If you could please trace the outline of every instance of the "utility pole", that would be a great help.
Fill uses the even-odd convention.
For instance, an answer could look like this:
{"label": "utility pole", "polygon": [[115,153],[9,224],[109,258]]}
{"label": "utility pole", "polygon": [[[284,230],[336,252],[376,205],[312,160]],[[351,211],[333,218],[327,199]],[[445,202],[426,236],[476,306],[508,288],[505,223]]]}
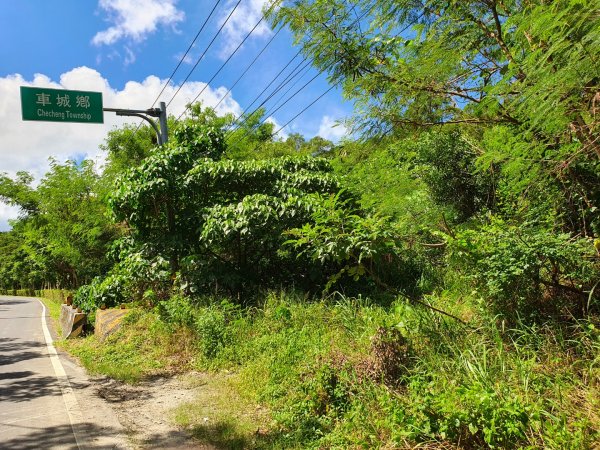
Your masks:
{"label": "utility pole", "polygon": [[[117,116],[134,116],[139,117],[147,121],[155,131],[157,135],[158,145],[165,145],[168,141],[167,117],[166,106],[164,102],[160,102],[160,108],[151,108],[144,110],[123,109],[113,108],[103,108],[103,111],[111,112],[115,112]],[[153,120],[149,117],[157,117],[159,122],[158,124]]]}

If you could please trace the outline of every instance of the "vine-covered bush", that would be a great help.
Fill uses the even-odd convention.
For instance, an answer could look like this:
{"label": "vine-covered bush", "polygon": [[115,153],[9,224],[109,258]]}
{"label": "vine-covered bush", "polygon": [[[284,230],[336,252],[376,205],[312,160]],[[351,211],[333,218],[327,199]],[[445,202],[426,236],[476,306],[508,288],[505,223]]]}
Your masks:
{"label": "vine-covered bush", "polygon": [[[342,281],[366,279],[380,290],[399,290],[410,297],[418,292],[417,282],[422,276],[424,268],[419,254],[410,247],[397,228],[388,217],[365,213],[338,194],[320,197],[308,221],[302,227],[291,229],[286,234],[291,238],[285,243],[300,257],[304,257],[321,264],[329,264],[338,270],[329,278],[326,288],[332,288]],[[360,288],[364,291],[366,286],[363,284]]]}
{"label": "vine-covered bush", "polygon": [[107,307],[114,307],[118,305],[129,301],[127,294],[127,285],[128,281],[126,277],[120,274],[111,274],[103,278],[99,277],[94,278],[90,284],[80,287],[76,292],[74,298],[74,304],[81,308],[85,312],[92,312],[104,305]]}

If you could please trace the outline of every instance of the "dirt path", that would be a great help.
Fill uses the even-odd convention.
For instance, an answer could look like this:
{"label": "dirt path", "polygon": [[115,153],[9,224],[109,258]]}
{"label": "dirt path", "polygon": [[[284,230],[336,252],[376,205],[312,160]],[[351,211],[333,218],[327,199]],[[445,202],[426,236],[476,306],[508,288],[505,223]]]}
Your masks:
{"label": "dirt path", "polygon": [[175,408],[184,403],[193,401],[201,391],[204,386],[192,383],[195,374],[188,374],[171,378],[159,377],[134,385],[130,385],[107,378],[92,378],[95,394],[110,404],[127,435],[134,449],[201,449],[212,450],[216,447],[206,445],[202,445],[194,441],[188,433],[173,423],[172,413]]}

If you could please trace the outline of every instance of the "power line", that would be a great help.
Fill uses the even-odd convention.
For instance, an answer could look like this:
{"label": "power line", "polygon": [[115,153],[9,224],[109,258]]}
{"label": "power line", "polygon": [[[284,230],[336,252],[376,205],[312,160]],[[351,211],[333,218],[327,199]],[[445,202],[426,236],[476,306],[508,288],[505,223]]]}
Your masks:
{"label": "power line", "polygon": [[229,94],[238,83],[242,79],[263,53],[273,41],[278,34],[280,33],[283,28],[282,25],[273,35],[267,43],[247,67],[244,71],[237,79],[233,84],[221,98],[219,101],[213,108],[216,109],[221,103]]}
{"label": "power line", "polygon": [[[237,128],[231,129],[226,136],[226,138],[237,129],[247,122],[248,118],[259,109],[288,82],[289,77],[296,72],[298,68],[304,63],[311,64],[304,57],[290,72],[273,92],[264,100],[262,102],[252,113],[245,116],[246,113],[272,85],[297,57],[301,53],[301,48],[277,74],[240,114],[235,120],[231,127],[237,126]],[[238,121],[243,118],[243,120],[238,123]],[[299,70],[304,70],[304,66],[303,68]]]}
{"label": "power line", "polygon": [[[250,117],[254,114],[261,108],[282,89],[290,82],[295,78],[306,68],[310,65],[310,61],[302,60],[271,93],[250,113],[243,119],[236,129],[238,129],[248,121]],[[298,67],[304,63],[304,66],[298,69]],[[284,93],[285,96],[289,90]],[[252,127],[253,130],[256,127]],[[234,129],[232,132],[236,130]]]}
{"label": "power line", "polygon": [[[298,74],[297,78],[290,86],[290,87],[277,98],[271,107],[271,109],[272,109],[279,105],[279,104],[285,96],[288,93],[299,83],[310,70],[311,69],[310,65],[308,65],[300,70]],[[266,115],[270,114],[270,112],[269,111],[264,114]]]}
{"label": "power line", "polygon": [[242,0],[238,0],[234,7],[229,14],[226,19],[215,34],[210,42],[189,72],[184,80],[170,100],[167,104],[167,108],[171,104],[174,99],[178,94],[189,78],[205,55],[213,44],[224,27],[228,22],[233,14],[236,10]]}
{"label": "power line", "polygon": [[[201,90],[196,96],[190,104],[193,104],[216,77],[223,69],[231,59],[243,45],[256,29],[263,21],[265,19],[266,13],[261,16],[260,20],[254,25],[254,26],[246,35],[243,39],[219,68],[212,77],[205,85]],[[189,104],[179,116],[177,120],[179,120],[185,113],[189,109]],[[272,4],[270,8],[272,8]]]}
{"label": "power line", "polygon": [[[280,107],[264,115],[268,117],[254,127],[233,143],[234,144],[240,140],[253,129],[265,123],[269,116],[270,116],[280,109],[304,88],[325,71],[326,68],[323,68],[308,82],[287,99]],[[341,79],[329,88],[300,112],[284,125],[277,130],[273,135],[275,135],[284,128],[292,121],[300,115],[335,87],[341,83]],[[373,11],[375,7],[375,5],[368,10],[363,12],[360,17],[356,18],[352,25],[359,24],[362,19]],[[416,24],[423,15],[423,13],[413,21],[405,26],[399,33],[400,35],[410,27]],[[227,137],[232,133],[230,132],[226,137]]]}
{"label": "power line", "polygon": [[[288,62],[262,91],[254,99],[242,112],[234,121],[233,126],[239,121],[250,108],[266,91],[301,52],[302,48],[301,47],[298,51]],[[304,57],[301,62],[297,65],[271,94],[248,116],[253,114],[269,100],[275,95],[289,82],[288,78],[293,74],[292,79],[296,77],[298,73],[305,69],[310,63],[309,62],[297,72],[293,73],[304,61],[308,61]],[[365,12],[359,19],[358,15],[355,23],[360,21],[367,14]],[[220,100],[217,104],[218,106],[231,90],[231,88]],[[240,126],[247,121],[247,116],[239,125]],[[232,129],[227,135],[227,137],[236,129]],[[292,88],[299,81],[298,80],[292,84]],[[280,101],[285,95],[285,93],[276,103]],[[247,70],[241,75],[243,76]],[[234,85],[240,80],[238,79]],[[278,32],[282,29],[280,28]]]}
{"label": "power line", "polygon": [[[259,126],[267,120],[269,116],[275,112],[280,109],[304,88],[326,70],[323,68],[307,83],[299,90],[297,91],[284,102],[284,103],[269,114],[265,114],[266,118],[260,123],[251,128],[253,129]],[[280,84],[279,88],[278,88],[266,99],[250,114],[244,118],[244,119],[237,127],[230,130],[226,137],[227,139],[234,132],[238,129],[245,123],[246,123],[249,117],[253,114],[263,105],[275,95],[283,86]],[[358,24],[360,25],[360,21],[372,11],[374,10],[375,6],[374,4],[369,10],[363,12],[360,17],[356,14],[356,10],[354,10],[356,16],[356,20],[352,24],[351,26]],[[239,118],[242,117],[249,108],[248,106],[242,113],[235,121],[233,126],[235,126],[235,122],[240,121]],[[291,87],[276,103],[280,101],[291,89]],[[300,48],[295,56],[297,56],[302,50],[302,48]],[[303,58],[303,62],[307,60],[306,58]],[[278,74],[272,82],[280,75]],[[265,89],[257,98],[261,96]],[[248,130],[245,134],[249,134]],[[300,71],[304,70],[303,67]],[[257,100],[255,99],[252,104]],[[294,77],[297,75],[295,73]],[[295,83],[292,86],[293,86],[297,83]]]}
{"label": "power line", "polygon": [[320,95],[291,119],[282,126],[276,131],[273,134],[274,137],[277,134],[284,128],[308,109],[328,93],[338,85],[340,83],[336,83]]}
{"label": "power line", "polygon": [[[305,74],[300,75],[305,69],[310,68],[310,61],[306,61],[308,62],[289,80],[285,84],[289,83],[292,79],[298,77],[298,78],[282,95],[269,110],[266,111],[264,115],[268,117],[278,111],[282,107],[286,104],[294,97],[316,79],[321,73],[321,71],[315,75],[307,82],[293,94],[285,100],[285,102],[276,108],[276,106],[293,88],[300,80]],[[279,89],[268,98],[267,98],[265,102],[269,100],[273,96],[278,93]],[[282,88],[286,85],[283,85],[279,88]],[[255,110],[253,113],[257,111]]]}
{"label": "power line", "polygon": [[[301,62],[297,65],[271,94],[248,116],[253,114],[276,94],[290,81],[294,78],[310,64],[309,62],[303,67],[295,73],[296,69],[307,59],[303,58]],[[266,91],[301,52],[302,48],[301,47],[298,51],[288,62],[262,91],[254,99],[233,122],[232,126],[235,126],[235,124]],[[299,78],[290,88],[286,93],[299,82]],[[357,15],[357,22],[366,15],[364,13],[359,19]],[[275,104],[276,105],[285,95],[284,93]],[[221,99],[217,105],[221,103],[227,94],[221,98]],[[247,116],[240,125],[240,126],[247,121]],[[292,78],[289,81],[288,78],[293,74]],[[233,128],[228,135],[235,130]],[[245,71],[242,76],[247,72]],[[278,31],[281,31],[281,27]]]}
{"label": "power line", "polygon": [[[254,99],[242,113],[242,116],[246,112],[275,81],[289,66],[296,58],[300,54],[301,50],[300,48],[298,51],[288,62],[277,74],[261,92]],[[293,73],[302,63],[306,61],[306,58],[303,58],[290,73]]]}
{"label": "power line", "polygon": [[[273,136],[277,135],[278,133],[307,110],[333,89],[343,82],[341,80],[331,86],[314,100],[293,117],[287,122],[273,133]],[[414,25],[423,15],[422,13],[420,16],[415,19],[416,20],[410,23],[400,31],[400,34],[406,31],[410,27]],[[361,18],[365,16],[367,14],[362,14]]]}
{"label": "power line", "polygon": [[[273,108],[263,115],[268,118],[264,120],[266,120],[276,112],[279,110],[295,97],[297,94],[303,90],[319,76],[320,76],[322,72],[318,72],[307,82],[303,86],[298,89],[290,96],[280,106],[273,110]],[[247,134],[261,125],[264,121],[263,122],[255,125],[249,130],[245,133]],[[245,123],[247,119],[246,118],[240,125],[237,129],[238,129]],[[241,138],[231,144],[233,145],[238,142]],[[255,113],[259,109],[257,108],[250,116]],[[291,87],[284,95],[291,90]]]}
{"label": "power line", "polygon": [[196,41],[202,32],[218,6],[222,0],[217,0],[215,4],[207,17],[203,23],[199,30],[183,55],[167,81],[163,86],[160,92],[150,107],[153,107],[171,81],[172,81],[173,77],[179,68],[194,45]]}
{"label": "power line", "polygon": [[[339,82],[331,86],[324,92],[316,98],[309,104],[282,126],[274,132],[272,136],[276,135],[288,125],[302,114],[327,94],[339,84]],[[258,147],[259,143],[257,143],[254,148],[255,149]],[[237,140],[234,144],[238,142]]]}
{"label": "power line", "polygon": [[[163,85],[161,90],[152,103],[151,108],[154,106],[166,88],[172,80],[175,74],[181,65],[199,37],[202,32],[218,6],[222,0],[217,0],[211,11],[202,24],[199,30],[172,72],[167,81]],[[136,132],[138,131],[143,122],[144,121],[140,121],[135,131]]]}

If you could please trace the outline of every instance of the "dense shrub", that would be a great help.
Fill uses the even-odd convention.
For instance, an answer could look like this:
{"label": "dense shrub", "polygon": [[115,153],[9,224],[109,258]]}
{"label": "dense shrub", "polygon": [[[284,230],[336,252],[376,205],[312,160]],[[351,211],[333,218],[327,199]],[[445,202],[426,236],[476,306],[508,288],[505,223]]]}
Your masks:
{"label": "dense shrub", "polygon": [[190,299],[182,296],[175,295],[165,300],[159,302],[156,306],[156,310],[161,320],[168,324],[181,325],[189,327],[193,327],[198,310],[198,306],[192,303]]}
{"label": "dense shrub", "polygon": [[80,287],[76,292],[74,298],[74,304],[81,308],[85,312],[90,312],[94,311],[102,306],[110,307],[114,307],[130,301],[126,286],[129,280],[122,275],[116,274],[112,274],[102,278],[96,277],[90,284]]}
{"label": "dense shrub", "polygon": [[448,205],[453,208],[459,221],[463,221],[480,211],[492,208],[496,202],[495,191],[496,177],[493,165],[484,170],[476,164],[478,154],[460,129],[453,130],[431,131],[422,135],[412,143],[405,144],[405,149],[412,157],[412,161],[416,164],[414,173],[421,177],[428,187],[434,200],[441,205]]}
{"label": "dense shrub", "polygon": [[449,257],[455,267],[474,281],[490,300],[495,310],[513,317],[515,313],[533,314],[539,312],[559,311],[563,305],[573,314],[581,315],[598,304],[598,295],[592,288],[600,278],[600,261],[591,240],[571,237],[567,234],[553,232],[543,227],[531,225],[515,226],[497,219],[482,227],[458,232],[454,239],[449,239],[450,247]]}
{"label": "dense shrub", "polygon": [[[137,251],[130,247],[125,247],[121,252],[121,261],[113,267],[106,276],[94,278],[90,284],[82,286],[75,292],[74,303],[85,311],[91,311],[103,305],[107,307],[113,307],[123,303],[145,300],[151,302],[169,297],[172,286],[172,282],[167,261],[159,257],[152,259],[148,258],[147,251],[143,248]],[[152,290],[152,295],[144,296],[146,292]]]}

